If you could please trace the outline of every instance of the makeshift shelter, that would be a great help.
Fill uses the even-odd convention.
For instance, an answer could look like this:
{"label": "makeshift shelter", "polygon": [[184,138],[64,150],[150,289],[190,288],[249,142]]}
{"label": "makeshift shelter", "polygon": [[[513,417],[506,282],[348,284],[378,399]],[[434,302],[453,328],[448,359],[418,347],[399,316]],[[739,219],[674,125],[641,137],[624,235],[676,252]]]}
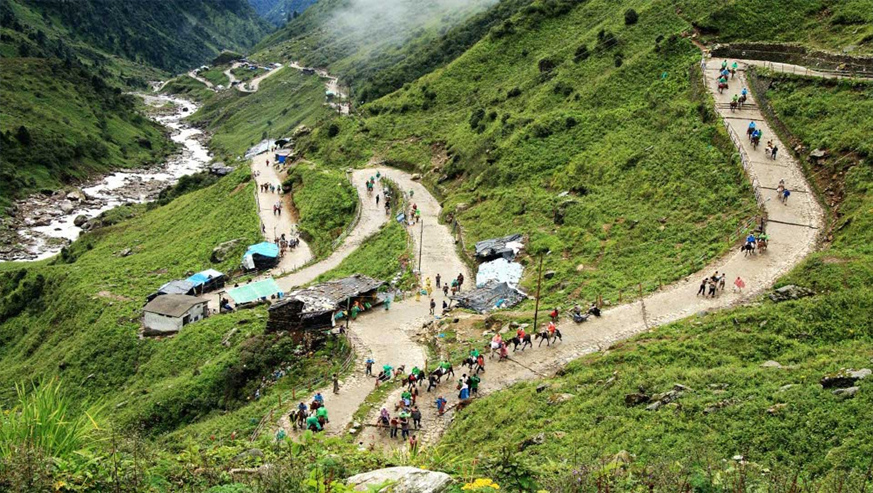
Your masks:
{"label": "makeshift shelter", "polygon": [[158,296],[145,305],[143,312],[144,335],[160,335],[178,332],[183,326],[207,317],[208,313],[207,300],[181,294],[169,294]]}
{"label": "makeshift shelter", "polygon": [[227,294],[234,302],[238,307],[260,301],[265,301],[279,299],[283,298],[283,293],[281,289],[271,277],[260,281],[250,283],[227,290]]}
{"label": "makeshift shelter", "polygon": [[255,269],[260,270],[271,268],[277,265],[279,261],[279,248],[275,243],[267,242],[262,242],[257,244],[249,246],[243,257],[242,266],[247,270]]}
{"label": "makeshift shelter", "polygon": [[505,282],[496,282],[492,281],[482,287],[467,292],[463,292],[457,295],[451,297],[459,307],[471,309],[480,313],[486,313],[498,309],[511,307],[516,305],[526,298],[526,295],[520,291],[510,286]]}
{"label": "makeshift shelter", "polygon": [[275,152],[275,160],[280,163],[284,163],[288,160],[293,159],[294,155],[293,151],[289,149],[281,149]]}
{"label": "makeshift shelter", "polygon": [[175,294],[186,295],[195,295],[195,284],[187,280],[174,280],[168,282],[161,286],[158,290],[147,297],[147,301],[150,301],[161,295]]}
{"label": "makeshift shelter", "polygon": [[199,294],[224,287],[226,278],[224,274],[214,269],[208,269],[192,275],[185,280],[194,284],[194,291]]}
{"label": "makeshift shelter", "polygon": [[268,331],[286,330],[296,332],[312,331],[332,327],[334,323],[334,313],[358,302],[372,306],[382,303],[376,292],[385,282],[358,274],[350,277],[325,282],[300,290],[289,293],[286,299],[271,306],[269,310]]}
{"label": "makeshift shelter", "polygon": [[510,261],[501,257],[494,260],[480,264],[476,276],[476,286],[480,287],[484,286],[490,282],[506,283],[512,287],[516,287],[521,279],[524,268],[520,263]]}
{"label": "makeshift shelter", "polygon": [[253,157],[263,153],[269,151],[271,147],[275,144],[275,141],[271,139],[266,139],[253,146],[247,150],[244,156],[246,160],[253,158]]}
{"label": "makeshift shelter", "polygon": [[480,241],[475,244],[476,257],[480,261],[488,261],[500,258],[504,258],[511,261],[523,247],[523,235],[519,234],[513,234],[503,237]]}
{"label": "makeshift shelter", "polygon": [[293,144],[293,139],[290,137],[282,137],[280,138],[275,140],[275,145],[278,147],[282,148],[286,146],[286,145]]}

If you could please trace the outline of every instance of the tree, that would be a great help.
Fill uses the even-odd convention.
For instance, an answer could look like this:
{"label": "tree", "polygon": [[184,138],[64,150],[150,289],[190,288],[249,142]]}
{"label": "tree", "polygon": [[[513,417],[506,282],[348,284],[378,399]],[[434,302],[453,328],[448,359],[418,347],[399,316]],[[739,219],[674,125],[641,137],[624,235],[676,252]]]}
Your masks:
{"label": "tree", "polygon": [[331,139],[332,138],[339,134],[340,130],[340,127],[335,123],[331,123],[331,124],[328,129],[328,135]]}
{"label": "tree", "polygon": [[29,146],[32,142],[32,138],[27,128],[22,125],[17,130],[16,135],[16,139],[24,146]]}
{"label": "tree", "polygon": [[625,25],[631,25],[637,23],[638,19],[638,13],[633,9],[626,10],[624,15],[625,19]]}

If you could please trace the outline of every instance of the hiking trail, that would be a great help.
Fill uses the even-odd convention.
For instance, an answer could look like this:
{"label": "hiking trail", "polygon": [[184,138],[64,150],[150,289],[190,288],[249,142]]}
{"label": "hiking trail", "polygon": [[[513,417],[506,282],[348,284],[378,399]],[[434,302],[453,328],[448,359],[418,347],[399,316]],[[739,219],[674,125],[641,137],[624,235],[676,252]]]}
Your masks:
{"label": "hiking trail", "polygon": [[[550,347],[534,348],[511,354],[511,361],[497,364],[496,360],[487,360],[479,391],[480,396],[503,389],[515,383],[548,375],[573,360],[653,328],[702,312],[736,306],[759,296],[815,249],[819,232],[824,224],[824,214],[805,178],[800,166],[764,119],[750,93],[746,109],[731,113],[727,105],[745,83],[744,67],[760,62],[737,60],[743,66],[724,94],[718,94],[716,78],[720,65],[716,59],[705,62],[705,83],[716,104],[716,108],[745,162],[747,174],[760,198],[759,203],[768,218],[767,233],[771,236],[767,253],[745,257],[737,245],[725,256],[714,261],[702,270],[637,301],[605,310],[603,316],[578,325],[571,321],[558,322],[564,340]],[[383,364],[423,367],[426,349],[412,339],[433,316],[428,315],[428,300],[423,297],[419,303],[412,298],[394,303],[387,312],[378,308],[360,315],[350,326],[357,359],[353,374],[340,381],[339,395],[332,394],[332,384],[320,389],[331,419],[326,431],[330,435],[344,434],[356,410],[374,387],[375,378],[364,377],[364,360],[368,357],[375,359],[374,374]],[[438,224],[439,204],[420,183],[412,181],[409,174],[394,169],[378,168],[383,175],[395,181],[402,190],[414,189],[414,201],[422,208],[424,221],[423,278],[433,278],[439,272],[446,281],[461,272],[472,282],[472,278],[456,253],[453,236],[446,226]],[[423,415],[419,442],[435,444],[453,419],[453,408],[458,402],[454,382],[445,380],[435,392],[425,393],[426,384],[421,387],[418,403]],[[406,447],[404,441],[387,439],[387,430],[363,426],[355,438],[361,446],[381,445],[389,449]],[[696,297],[699,281],[717,271],[727,273],[727,288],[716,298]],[[763,134],[762,141],[772,140],[780,149],[775,161],[765,157],[763,147],[754,150],[745,133],[749,121],[754,121]],[[399,400],[400,389],[396,389],[380,405],[368,410],[363,425],[374,424],[382,404],[394,414],[393,404]],[[306,282],[330,268],[314,264],[308,274],[296,273],[289,276],[283,287]],[[358,181],[356,185],[364,207],[359,224],[354,228],[372,228],[365,190]],[[792,193],[786,205],[777,200],[774,190],[781,178]],[[288,405],[271,429],[273,433],[279,428],[291,432],[287,416],[295,402]],[[447,398],[449,411],[442,417],[437,416],[433,402],[439,394]],[[366,238],[365,229],[357,241],[347,237],[348,253],[338,251],[334,254],[346,256]],[[746,282],[746,289],[741,292],[732,290],[733,281],[738,275]],[[353,172],[362,182],[377,169],[367,168]],[[418,227],[409,230],[414,241],[418,242]],[[434,296],[439,307],[444,297],[438,291]],[[456,379],[466,372],[456,367]],[[310,400],[312,396],[298,396],[298,400]],[[427,364],[432,369],[437,363],[432,361]]]}

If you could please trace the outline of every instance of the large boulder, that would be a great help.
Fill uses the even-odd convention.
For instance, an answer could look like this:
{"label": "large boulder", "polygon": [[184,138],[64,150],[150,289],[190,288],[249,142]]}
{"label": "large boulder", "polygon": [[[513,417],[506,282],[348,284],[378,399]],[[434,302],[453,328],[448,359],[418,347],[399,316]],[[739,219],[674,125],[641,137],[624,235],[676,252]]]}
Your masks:
{"label": "large boulder", "polygon": [[220,244],[213,249],[210,259],[211,263],[220,263],[225,261],[228,257],[244,240],[241,238],[230,240]]}
{"label": "large boulder", "polygon": [[429,471],[411,467],[390,467],[356,475],[347,479],[347,484],[356,491],[368,491],[368,486],[381,484],[390,481],[392,493],[440,493],[446,491],[452,480],[449,475],[441,472]]}
{"label": "large boulder", "polygon": [[836,372],[825,375],[820,382],[823,388],[845,388],[853,386],[858,380],[864,379],[873,373],[870,369],[865,368],[860,370],[846,369],[842,369]]}
{"label": "large boulder", "polygon": [[769,295],[770,299],[775,302],[779,302],[798,299],[816,294],[814,292],[806,288],[794,285],[787,285],[777,289]]}
{"label": "large boulder", "polygon": [[87,216],[83,215],[78,215],[74,220],[74,225],[77,227],[82,227],[86,222],[87,224],[88,220]]}
{"label": "large boulder", "polygon": [[59,207],[63,213],[68,214],[72,213],[74,209],[74,207],[71,201],[69,200],[62,200],[59,205]]}

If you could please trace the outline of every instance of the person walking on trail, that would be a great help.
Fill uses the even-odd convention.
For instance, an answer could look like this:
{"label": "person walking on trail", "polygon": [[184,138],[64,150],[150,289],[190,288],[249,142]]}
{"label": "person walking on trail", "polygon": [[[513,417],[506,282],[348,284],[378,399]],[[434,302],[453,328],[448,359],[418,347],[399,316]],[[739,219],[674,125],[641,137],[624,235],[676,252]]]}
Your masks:
{"label": "person walking on trail", "polygon": [[436,379],[437,378],[433,375],[429,375],[428,380],[428,386],[426,390],[428,393],[437,386]]}
{"label": "person walking on trail", "polygon": [[708,278],[704,278],[701,282],[699,289],[696,295],[697,296],[704,295],[705,297],[706,291]]}
{"label": "person walking on trail", "polygon": [[430,303],[430,307],[429,314],[431,315],[435,315],[435,311],[436,305],[435,300],[432,298],[431,297]]}
{"label": "person walking on trail", "polygon": [[787,201],[790,195],[790,191],[786,188],[785,188],[782,193],[782,201],[784,205],[787,205]]}
{"label": "person walking on trail", "polygon": [[398,430],[399,422],[398,418],[395,416],[396,417],[392,417],[390,423],[391,427],[390,434],[390,438],[396,438],[398,434]]}
{"label": "person walking on trail", "polygon": [[734,290],[737,291],[742,292],[742,291],[745,287],[745,283],[741,278],[739,275],[734,282]]}
{"label": "person walking on trail", "polygon": [[448,284],[443,284],[443,286],[442,288],[444,296],[446,297],[448,296],[449,286]]}
{"label": "person walking on trail", "polygon": [[411,415],[413,422],[413,424],[416,429],[420,429],[421,427],[421,419],[422,417],[420,409],[416,406],[414,406]]}
{"label": "person walking on trail", "polygon": [[311,415],[306,418],[306,429],[316,432],[322,430],[322,426],[315,415]]}
{"label": "person walking on trail", "polygon": [[717,283],[715,279],[711,278],[708,281],[709,291],[709,295],[711,298],[715,298],[717,289]]}
{"label": "person walking on trail", "polygon": [[478,395],[478,387],[481,380],[476,374],[469,376],[468,382],[470,390],[473,395]]}
{"label": "person walking on trail", "polygon": [[421,219],[421,209],[416,209],[415,212],[415,219],[416,223],[419,223]]}
{"label": "person walking on trail", "polygon": [[427,292],[427,293],[429,297],[432,291],[432,286],[431,281],[429,277],[427,277],[426,280],[425,284],[425,288]]}
{"label": "person walking on trail", "polygon": [[464,278],[463,273],[459,273],[457,278],[458,284],[458,292],[460,292],[464,281]]}
{"label": "person walking on trail", "polygon": [[551,317],[552,322],[556,322],[558,320],[559,314],[559,310],[557,306],[550,314],[550,319]]}
{"label": "person walking on trail", "polygon": [[470,395],[470,389],[467,383],[465,378],[459,384],[459,393],[458,397],[461,401],[469,399]]}
{"label": "person walking on trail", "polygon": [[447,401],[443,396],[439,396],[437,400],[435,401],[438,411],[438,415],[440,416],[444,415],[445,409],[445,408]]}
{"label": "person walking on trail", "polygon": [[412,436],[409,440],[410,453],[414,454],[417,453],[418,441],[416,435],[412,435]]}
{"label": "person walking on trail", "polygon": [[445,301],[447,300],[443,300],[442,303],[442,313],[443,315],[447,313],[449,310],[449,304]]}
{"label": "person walking on trail", "polygon": [[380,201],[380,197],[377,193],[375,198],[376,206],[378,207]]}
{"label": "person walking on trail", "polygon": [[441,287],[441,277],[439,273],[435,275],[435,285],[437,289],[440,289]]}
{"label": "person walking on trail", "polygon": [[376,176],[376,180],[380,180],[381,178],[381,173],[378,171],[377,170]]}
{"label": "person walking on trail", "polygon": [[401,426],[401,438],[404,440],[408,439],[410,435],[409,432],[409,420],[407,416],[402,416],[400,420]]}
{"label": "person walking on trail", "polygon": [[772,148],[771,155],[771,159],[776,160],[777,156],[778,146],[777,146],[774,144]]}
{"label": "person walking on trail", "polygon": [[365,372],[365,376],[372,376],[372,369],[373,365],[375,362],[372,358],[368,358],[365,363],[366,367]]}
{"label": "person walking on trail", "polygon": [[339,384],[338,377],[336,373],[335,372],[332,376],[333,388],[333,393],[338,395],[339,391]]}
{"label": "person walking on trail", "polygon": [[484,355],[480,354],[476,359],[476,362],[477,366],[475,374],[478,375],[479,372],[485,372],[485,364]]}

